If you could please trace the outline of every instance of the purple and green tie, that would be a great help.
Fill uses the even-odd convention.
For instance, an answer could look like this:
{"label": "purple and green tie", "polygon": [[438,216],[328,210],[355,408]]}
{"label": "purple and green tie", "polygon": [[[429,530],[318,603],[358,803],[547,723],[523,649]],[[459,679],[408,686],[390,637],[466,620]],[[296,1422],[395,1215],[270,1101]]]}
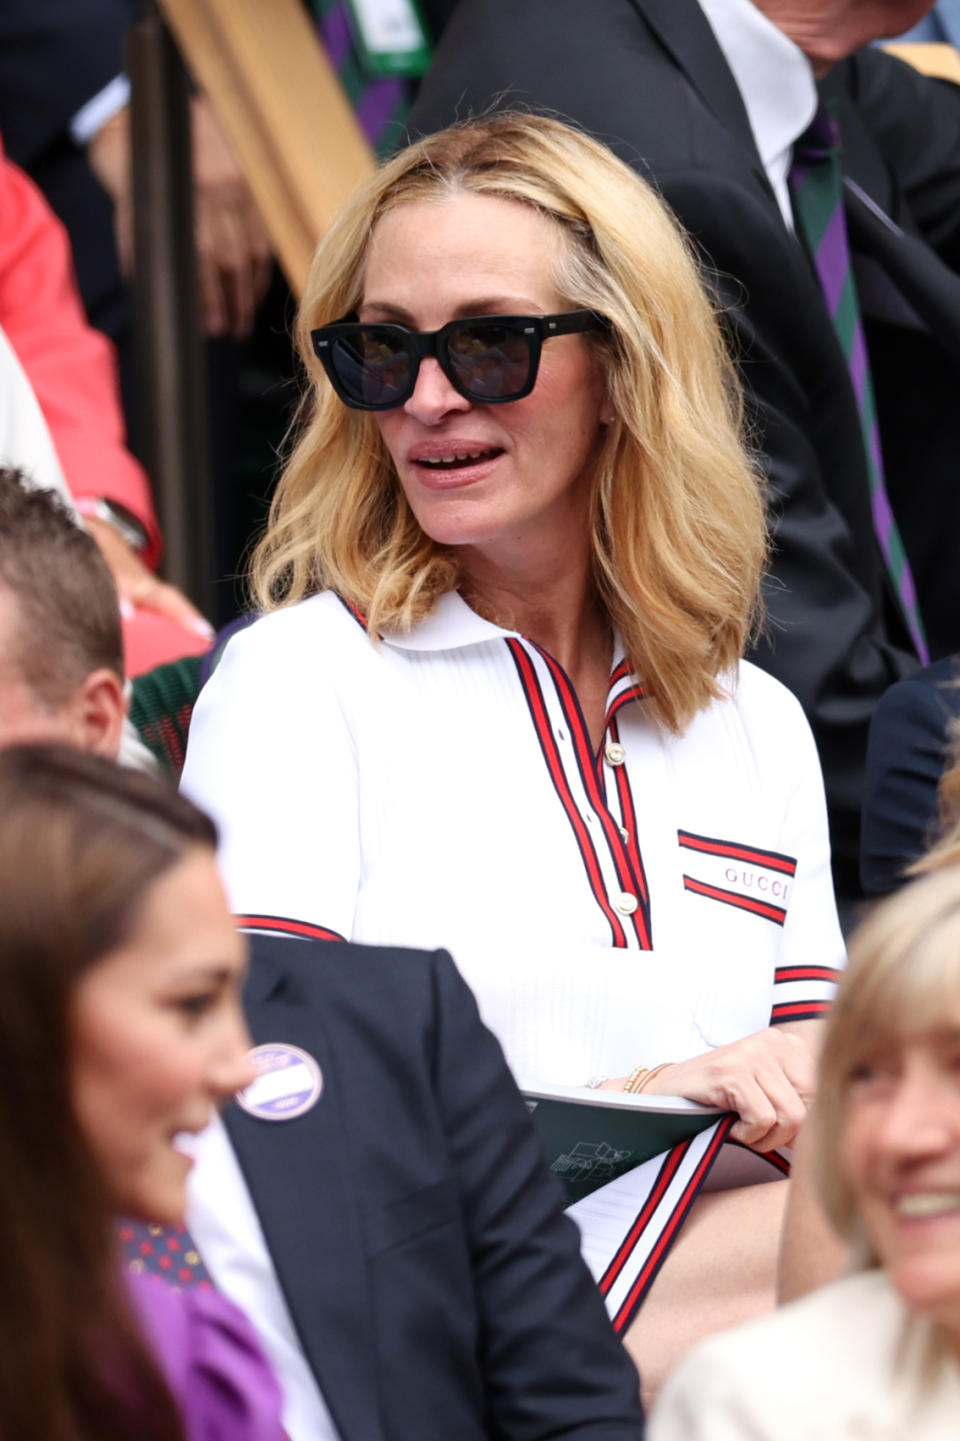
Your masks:
{"label": "purple and green tie", "polygon": [[411,103],[411,88],[405,80],[395,77],[373,79],[367,76],[360,61],[350,13],[345,0],[311,0],[325,50],[338,75],[359,124],[378,159],[385,160],[397,146]]}
{"label": "purple and green tie", "polygon": [[885,485],[881,443],[864,330],[857,294],[846,225],[839,129],[831,114],[821,105],[813,121],[795,145],[789,180],[797,226],[809,249],[835,331],[845,356],[858,408],[869,477],[873,522],[880,548],[919,658],[927,664],[929,657],[914,581]]}

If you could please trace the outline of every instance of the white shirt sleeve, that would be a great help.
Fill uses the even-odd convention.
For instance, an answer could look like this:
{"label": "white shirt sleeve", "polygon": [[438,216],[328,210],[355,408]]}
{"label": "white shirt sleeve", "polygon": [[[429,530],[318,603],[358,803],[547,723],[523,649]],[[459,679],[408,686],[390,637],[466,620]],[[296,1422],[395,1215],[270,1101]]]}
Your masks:
{"label": "white shirt sleeve", "polygon": [[192,719],[182,783],[185,792],[212,815],[220,831],[220,862],[231,903],[238,915],[257,918],[257,924],[268,930],[267,917],[280,922],[276,929],[294,931],[303,925],[350,938],[359,881],[360,856],[358,775],[353,737],[338,694],[337,679],[345,670],[337,654],[337,627],[318,625],[315,607],[321,598],[266,617],[234,637],[197,704]]}
{"label": "white shirt sleeve", "polygon": [[119,74],[81,107],[72,118],[69,125],[70,135],[76,145],[84,148],[108,121],[130,103],[131,85],[127,74]]}
{"label": "white shirt sleeve", "polygon": [[774,993],[771,1019],[774,1023],[813,1018],[827,1013],[845,960],[845,949],[837,915],[830,863],[829,833],[823,779],[813,735],[799,705],[792,696],[786,696],[790,713],[778,734],[781,756],[778,769],[789,774],[794,782],[786,805],[780,850],[797,857],[797,868],[774,978]]}
{"label": "white shirt sleeve", "polygon": [[75,510],[50,433],[31,385],[4,331],[0,328],[0,463],[18,468],[39,488],[56,492],[71,510]]}

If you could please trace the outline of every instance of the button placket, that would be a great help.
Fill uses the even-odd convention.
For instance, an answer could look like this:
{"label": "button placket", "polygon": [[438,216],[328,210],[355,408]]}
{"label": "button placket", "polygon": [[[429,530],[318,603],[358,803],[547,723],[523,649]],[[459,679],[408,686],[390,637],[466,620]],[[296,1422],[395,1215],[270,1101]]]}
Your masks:
{"label": "button placket", "polygon": [[625,747],[621,743],[611,740],[606,743],[604,749],[604,758],[607,764],[613,767],[620,767],[625,763],[626,755]]}

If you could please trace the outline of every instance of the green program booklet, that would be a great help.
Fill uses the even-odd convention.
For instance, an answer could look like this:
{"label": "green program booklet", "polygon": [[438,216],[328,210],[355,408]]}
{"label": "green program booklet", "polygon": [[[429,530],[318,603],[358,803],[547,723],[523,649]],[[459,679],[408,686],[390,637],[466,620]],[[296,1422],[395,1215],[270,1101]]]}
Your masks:
{"label": "green program booklet", "polygon": [[567,1207],[606,1183],[707,1128],[725,1112],[678,1097],[656,1095],[646,1096],[581,1087],[540,1085],[521,1088],[540,1134],[550,1168],[560,1181]]}

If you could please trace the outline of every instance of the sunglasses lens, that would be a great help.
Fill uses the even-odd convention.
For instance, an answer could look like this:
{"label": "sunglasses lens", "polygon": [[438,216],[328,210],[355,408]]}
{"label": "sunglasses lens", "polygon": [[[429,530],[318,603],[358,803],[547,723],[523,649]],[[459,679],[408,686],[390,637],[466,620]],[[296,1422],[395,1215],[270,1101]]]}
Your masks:
{"label": "sunglasses lens", "polygon": [[497,321],[474,320],[448,331],[446,347],[448,365],[465,393],[478,400],[503,400],[518,396],[526,389],[530,376],[532,354],[530,339],[520,327],[507,325]]}
{"label": "sunglasses lens", "polygon": [[340,385],[348,400],[364,406],[386,407],[402,404],[406,398],[410,375],[410,357],[401,335],[381,327],[371,326],[358,326],[347,336],[340,336],[331,347],[332,362]]}

